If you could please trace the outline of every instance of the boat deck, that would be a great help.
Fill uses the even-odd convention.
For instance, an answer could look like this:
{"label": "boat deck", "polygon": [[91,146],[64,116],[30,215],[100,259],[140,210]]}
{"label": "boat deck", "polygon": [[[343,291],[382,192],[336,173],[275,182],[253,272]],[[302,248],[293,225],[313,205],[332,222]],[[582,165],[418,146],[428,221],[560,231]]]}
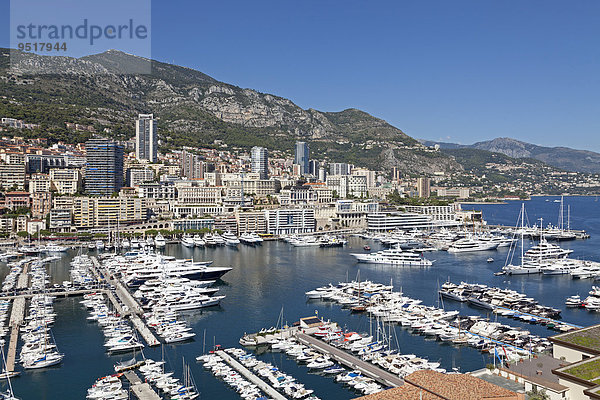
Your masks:
{"label": "boat deck", "polygon": [[364,361],[345,351],[330,345],[320,340],[298,331],[295,335],[298,341],[313,348],[319,352],[328,356],[332,359],[345,366],[352,369],[361,371],[364,375],[369,377],[386,386],[397,387],[404,385],[403,379],[368,362]]}

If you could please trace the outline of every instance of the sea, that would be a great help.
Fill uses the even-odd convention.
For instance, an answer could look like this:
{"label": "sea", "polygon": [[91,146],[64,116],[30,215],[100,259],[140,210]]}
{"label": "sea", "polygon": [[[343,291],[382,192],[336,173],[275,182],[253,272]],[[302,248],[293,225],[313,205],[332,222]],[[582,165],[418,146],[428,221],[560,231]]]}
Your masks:
{"label": "sea", "polygon": [[[226,296],[220,306],[183,314],[184,318],[196,333],[195,340],[185,343],[143,349],[146,358],[165,359],[167,369],[175,372],[174,376],[182,378],[183,365],[188,364],[202,399],[239,399],[238,394],[196,362],[195,357],[209,351],[214,345],[242,347],[237,342],[243,334],[275,326],[281,313],[285,322],[290,325],[301,318],[315,315],[338,322],[342,327],[355,331],[368,332],[376,328],[365,314],[355,314],[332,303],[307,300],[304,293],[324,285],[358,278],[388,284],[392,282],[396,289],[429,305],[444,306],[447,310],[455,309],[466,315],[483,315],[500,322],[522,327],[540,336],[550,336],[557,333],[542,326],[523,323],[486,313],[463,304],[447,301],[441,304],[437,294],[438,287],[448,280],[457,283],[462,281],[514,289],[538,300],[541,304],[561,308],[563,321],[585,326],[600,323],[600,314],[580,309],[566,309],[563,304],[567,297],[576,294],[585,297],[593,284],[591,280],[574,280],[567,276],[495,276],[506,260],[508,249],[468,254],[426,253],[426,257],[436,261],[428,268],[357,264],[350,253],[363,251],[363,245],[370,245],[373,251],[381,249],[377,243],[352,236],[345,248],[296,248],[283,242],[265,242],[262,246],[252,247],[241,245],[237,248],[202,248],[190,249],[175,244],[166,246],[165,254],[199,260],[213,260],[215,265],[232,266],[232,270],[217,283],[221,294]],[[52,329],[59,350],[65,354],[63,364],[42,370],[24,371],[11,381],[16,396],[21,399],[85,399],[87,389],[100,377],[113,373],[113,365],[120,360],[130,359],[131,355],[109,356],[104,350],[104,338],[98,325],[86,320],[88,313],[80,303],[81,296],[55,300],[56,321]],[[454,346],[413,334],[398,325],[393,336],[401,352],[441,362],[441,367],[467,372],[484,368],[491,360],[480,352],[467,346]],[[595,197],[564,197],[565,210],[570,206],[570,226],[574,229],[584,229],[591,235],[591,239],[562,242],[561,246],[574,250],[570,257],[600,261],[600,204]],[[257,357],[275,364],[283,371],[293,376],[322,399],[343,400],[354,398],[360,395],[337,383],[334,379],[310,372],[281,353],[262,352]],[[490,224],[516,225],[522,202],[508,201],[503,204],[464,205],[463,209],[482,210],[484,219]],[[533,224],[539,219],[556,224],[559,218],[559,197],[535,197],[525,203],[528,220]],[[76,254],[73,250],[49,267],[52,281],[57,284],[69,279],[69,261]],[[6,264],[0,264],[0,280],[7,274]],[[485,262],[490,256],[495,260],[491,263]]]}

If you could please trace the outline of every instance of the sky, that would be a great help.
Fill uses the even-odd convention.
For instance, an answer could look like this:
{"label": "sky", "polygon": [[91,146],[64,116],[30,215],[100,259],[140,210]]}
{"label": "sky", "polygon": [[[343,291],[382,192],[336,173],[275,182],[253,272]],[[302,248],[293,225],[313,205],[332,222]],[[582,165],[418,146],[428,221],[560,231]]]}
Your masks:
{"label": "sky", "polygon": [[[196,1],[152,1],[151,38],[151,58],[197,69],[221,81],[289,98],[301,107],[329,111],[358,108],[387,121],[413,137],[466,144],[498,137],[511,137],[540,145],[563,146],[600,151],[600,3],[596,0],[567,1],[543,0],[511,0],[341,1],[321,0],[287,1]],[[0,0],[0,46],[9,47],[9,0]]]}

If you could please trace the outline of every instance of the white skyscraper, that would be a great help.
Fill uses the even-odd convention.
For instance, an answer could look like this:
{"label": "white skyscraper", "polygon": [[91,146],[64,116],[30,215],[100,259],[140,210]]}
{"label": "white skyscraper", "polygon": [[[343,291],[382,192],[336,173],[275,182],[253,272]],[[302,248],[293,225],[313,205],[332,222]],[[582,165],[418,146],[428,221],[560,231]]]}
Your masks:
{"label": "white skyscraper", "polygon": [[153,114],[140,114],[136,122],[136,158],[139,160],[147,160],[151,162],[157,162],[157,152],[158,144],[156,119],[154,120]]}
{"label": "white skyscraper", "polygon": [[260,174],[260,179],[268,179],[268,156],[267,149],[263,147],[258,147],[256,146],[251,149],[251,171],[256,172]]}

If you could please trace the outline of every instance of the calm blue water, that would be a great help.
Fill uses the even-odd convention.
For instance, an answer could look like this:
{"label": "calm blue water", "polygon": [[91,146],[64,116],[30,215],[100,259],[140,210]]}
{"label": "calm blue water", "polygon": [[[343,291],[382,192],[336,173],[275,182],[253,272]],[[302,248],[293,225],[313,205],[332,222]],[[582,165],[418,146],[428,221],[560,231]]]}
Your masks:
{"label": "calm blue water", "polygon": [[[164,346],[164,353],[170,367],[181,378],[182,357],[190,362],[193,375],[204,399],[238,399],[237,394],[204,370],[193,359],[203,351],[203,334],[206,329],[206,349],[216,343],[226,346],[239,346],[237,342],[241,335],[275,325],[282,307],[288,324],[315,313],[338,322],[352,330],[369,331],[369,322],[366,316],[352,314],[326,302],[306,302],[304,292],[325,284],[355,278],[359,269],[349,253],[361,251],[365,241],[352,237],[349,246],[343,249],[296,248],[283,243],[271,242],[255,248],[241,246],[236,250],[227,248],[191,250],[174,245],[165,250],[170,254],[182,257],[193,257],[197,260],[214,260],[216,265],[228,265],[234,268],[220,283],[221,293],[227,296],[220,307],[193,313],[185,316],[197,334],[196,340],[190,343]],[[436,260],[433,267],[426,269],[360,265],[360,278],[387,283],[391,280],[409,296],[421,299],[427,304],[437,304],[437,286],[449,278],[456,283],[462,280],[516,289],[538,299],[541,303],[563,309],[563,320],[583,325],[600,323],[600,315],[580,310],[564,309],[564,298],[577,293],[584,295],[591,289],[592,281],[572,280],[566,277],[497,277],[492,274],[502,268],[507,249],[476,254],[454,255],[445,252],[431,253],[426,256]],[[55,307],[57,318],[53,330],[59,349],[67,355],[61,366],[41,371],[25,372],[13,381],[15,392],[20,399],[84,399],[86,390],[97,378],[112,372],[112,366],[121,357],[110,357],[103,352],[103,337],[97,325],[86,322],[87,312],[79,304],[79,298],[56,300]],[[478,351],[467,347],[455,347],[412,335],[398,326],[396,330],[401,351],[440,361],[445,368],[459,367],[463,372],[482,368],[487,361]],[[571,206],[571,226],[576,229],[586,229],[592,236],[591,240],[563,242],[562,246],[574,249],[572,256],[600,261],[600,203],[593,197],[569,197],[564,201]],[[323,399],[349,399],[357,396],[329,378],[307,373],[306,367],[301,367],[281,354],[267,353],[259,356],[275,363],[312,389]],[[509,202],[502,205],[464,206],[483,210],[485,219],[492,223],[515,225],[521,202]],[[559,204],[535,198],[525,203],[530,222],[542,216],[545,221],[557,223]],[[56,283],[68,278],[68,262],[70,256],[52,266],[50,271]],[[547,336],[553,333],[544,327],[524,324],[498,317],[499,321],[525,327],[536,334]],[[475,315],[481,312],[464,305],[446,302],[446,309],[460,309],[462,313]],[[147,357],[161,359],[161,348],[144,350]],[[490,264],[485,261],[491,255],[496,261]],[[6,267],[2,265],[0,279],[6,272]],[[376,250],[377,244],[369,243]]]}

